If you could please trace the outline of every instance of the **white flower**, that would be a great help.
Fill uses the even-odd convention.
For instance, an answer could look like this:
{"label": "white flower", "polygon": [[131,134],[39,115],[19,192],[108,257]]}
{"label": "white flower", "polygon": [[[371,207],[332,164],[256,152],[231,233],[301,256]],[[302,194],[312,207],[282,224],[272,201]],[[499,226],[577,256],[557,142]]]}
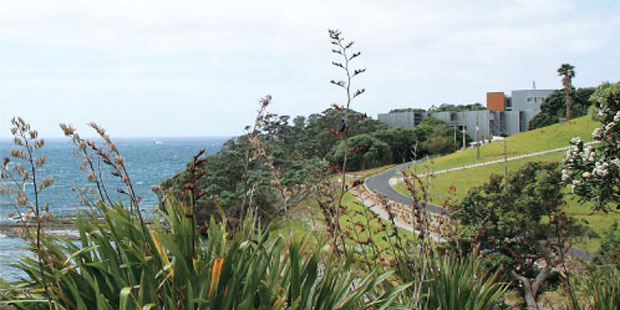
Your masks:
{"label": "white flower", "polygon": [[595,128],[592,134],[593,138],[598,140],[602,138],[603,134],[601,128]]}
{"label": "white flower", "polygon": [[592,162],[595,160],[595,155],[596,155],[593,147],[591,146],[589,146],[585,151],[583,159]]}
{"label": "white flower", "polygon": [[613,122],[620,123],[620,111],[618,111],[615,115],[613,120],[615,121]]}
{"label": "white flower", "polygon": [[577,186],[581,184],[582,183],[578,180],[573,180],[572,184],[574,185],[572,186]]}
{"label": "white flower", "polygon": [[584,172],[582,175],[583,178],[587,178],[586,179],[591,177],[591,174],[588,172]]}
{"label": "white flower", "polygon": [[611,163],[612,163],[618,167],[620,167],[620,159],[616,158],[612,160],[611,159]]}
{"label": "white flower", "polygon": [[571,144],[576,145],[581,143],[582,141],[580,137],[575,137],[571,139]]}
{"label": "white flower", "polygon": [[607,132],[611,131],[616,124],[615,122],[611,122],[607,124],[605,128],[606,132]]}
{"label": "white flower", "polygon": [[609,173],[608,167],[608,163],[607,162],[599,163],[601,162],[596,162],[595,165],[595,167],[592,173],[599,176],[604,177],[608,175]]}
{"label": "white flower", "polygon": [[570,178],[570,175],[566,174],[563,173],[561,177],[561,179],[563,182],[567,182]]}

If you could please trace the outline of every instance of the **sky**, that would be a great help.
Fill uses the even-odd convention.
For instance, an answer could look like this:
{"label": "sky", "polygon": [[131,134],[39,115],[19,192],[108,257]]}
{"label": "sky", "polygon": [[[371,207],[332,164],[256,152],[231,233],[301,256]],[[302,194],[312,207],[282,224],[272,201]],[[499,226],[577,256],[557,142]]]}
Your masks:
{"label": "sky", "polygon": [[227,136],[242,134],[245,126],[253,123],[259,99],[269,94],[273,99],[269,109],[273,113],[295,116],[320,112],[345,100],[344,92],[328,82],[344,78],[342,71],[330,64],[339,59],[331,51],[327,29],[340,29],[345,39],[356,41],[352,49],[362,52],[353,65],[368,70],[354,79],[352,88],[366,88],[366,93],[356,99],[350,107],[374,117],[395,108],[426,108],[444,103],[455,104],[485,103],[486,92],[531,88],[534,80],[538,89],[556,89],[562,86],[556,70],[563,63],[574,64],[576,73],[573,83],[576,87],[598,86],[602,81],[620,81],[620,1],[500,0],[466,1],[415,0],[297,1],[162,1],[156,0],[134,1],[0,1],[0,138],[10,137],[10,121],[13,116],[22,116],[44,137],[62,137],[58,124],[62,122],[74,125],[85,136],[93,135],[84,124],[94,121],[103,126],[114,137]]}

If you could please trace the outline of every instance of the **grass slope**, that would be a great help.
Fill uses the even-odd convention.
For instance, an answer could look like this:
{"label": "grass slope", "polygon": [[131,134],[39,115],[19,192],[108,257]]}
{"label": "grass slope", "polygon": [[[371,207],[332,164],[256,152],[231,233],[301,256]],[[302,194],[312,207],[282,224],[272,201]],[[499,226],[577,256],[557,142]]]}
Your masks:
{"label": "grass slope", "polygon": [[[574,119],[569,122],[556,124],[542,128],[510,136],[505,139],[507,143],[507,152],[509,157],[515,156],[567,146],[568,146],[570,139],[576,136],[580,136],[585,141],[592,141],[591,133],[595,128],[600,126],[600,123],[592,120],[590,116],[584,116],[579,118]],[[503,141],[496,141],[480,147],[481,160],[476,160],[476,148],[470,148],[466,150],[457,152],[431,160],[415,168],[419,174],[428,171],[438,171],[444,169],[456,167],[504,158],[504,145]]]}
{"label": "grass slope", "polygon": [[[558,124],[516,135],[507,138],[510,156],[514,156],[529,153],[566,146],[572,137],[579,136],[586,141],[591,140],[591,131],[601,124],[591,120],[589,116],[585,116],[566,123]],[[455,198],[462,199],[472,187],[481,185],[487,182],[491,174],[503,174],[505,164],[499,163],[491,165],[470,169],[439,174],[433,177],[426,178],[429,183],[428,187],[431,200],[437,203],[443,202],[448,195],[451,186],[455,187]],[[614,213],[607,214],[591,211],[591,204],[579,204],[567,189],[565,199],[567,213],[587,222],[588,226],[597,234],[608,228],[615,222],[620,220],[620,214]],[[420,174],[431,169],[433,171],[475,163],[476,149],[469,149],[432,160],[417,169]],[[508,162],[508,171],[514,171],[528,162],[537,161],[560,162],[566,153],[558,152]],[[481,147],[481,154],[484,161],[503,158],[503,142],[495,142]],[[600,246],[597,238],[582,241],[579,247],[591,251],[595,250]],[[394,188],[403,194],[407,194],[407,190],[401,182]]]}

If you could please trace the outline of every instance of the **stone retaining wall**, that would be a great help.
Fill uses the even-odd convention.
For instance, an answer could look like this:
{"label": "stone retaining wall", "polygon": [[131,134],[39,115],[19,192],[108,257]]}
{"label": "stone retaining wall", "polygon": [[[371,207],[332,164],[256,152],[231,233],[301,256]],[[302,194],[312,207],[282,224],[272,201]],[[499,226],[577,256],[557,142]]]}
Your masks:
{"label": "stone retaining wall", "polygon": [[[414,219],[412,210],[413,206],[413,202],[410,204],[404,204],[386,199],[382,199],[378,195],[371,191],[365,186],[358,186],[356,189],[359,196],[369,201],[371,201],[372,205],[380,207],[385,213],[388,213],[388,208],[396,220],[406,225],[411,227],[410,231],[418,227],[414,227]],[[448,232],[449,228],[449,217],[445,214],[437,214],[424,209],[422,215],[425,216],[428,224],[428,232],[441,236]],[[420,207],[424,207],[422,203],[419,203]]]}

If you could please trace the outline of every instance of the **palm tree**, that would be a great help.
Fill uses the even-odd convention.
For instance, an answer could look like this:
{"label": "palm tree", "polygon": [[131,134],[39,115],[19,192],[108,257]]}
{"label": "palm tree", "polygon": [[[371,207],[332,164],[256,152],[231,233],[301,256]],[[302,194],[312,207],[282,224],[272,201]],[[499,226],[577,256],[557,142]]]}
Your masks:
{"label": "palm tree", "polygon": [[557,71],[559,76],[562,76],[562,82],[566,97],[567,114],[566,112],[567,121],[570,121],[570,113],[572,102],[571,92],[572,90],[572,80],[575,76],[574,66],[567,63],[560,65]]}

